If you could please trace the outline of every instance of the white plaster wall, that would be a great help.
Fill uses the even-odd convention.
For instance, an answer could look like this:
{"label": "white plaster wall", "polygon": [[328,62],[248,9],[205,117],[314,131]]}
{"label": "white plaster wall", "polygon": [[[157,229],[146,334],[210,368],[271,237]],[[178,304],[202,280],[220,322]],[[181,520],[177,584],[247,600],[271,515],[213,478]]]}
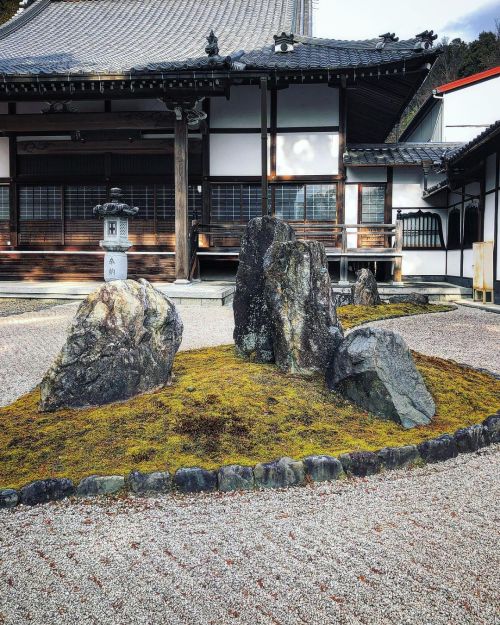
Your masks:
{"label": "white plaster wall", "polygon": [[460,268],[461,250],[449,250],[447,253],[447,275],[456,277],[460,277]]}
{"label": "white plaster wall", "polygon": [[[485,178],[485,191],[491,190],[495,188],[496,180],[496,152],[487,157],[486,161]],[[500,110],[499,115],[500,117]]]}
{"label": "white plaster wall", "polygon": [[[358,184],[347,184],[345,187],[345,212],[344,221],[348,224],[358,224]],[[348,248],[353,248],[357,247],[357,229],[347,229],[347,244]]]}
{"label": "white plaster wall", "polygon": [[7,114],[8,112],[8,103],[6,102],[0,102],[0,114]]}
{"label": "white plaster wall", "polygon": [[276,144],[276,167],[278,176],[301,175],[334,175],[339,173],[339,138],[338,133],[287,133],[277,135]]}
{"label": "white plaster wall", "polygon": [[440,193],[425,200],[422,198],[423,188],[423,171],[421,167],[402,167],[398,168],[394,168],[393,181],[393,208],[412,208],[421,207],[423,208],[446,207],[446,193]]}
{"label": "white plaster wall", "polygon": [[426,142],[433,141],[438,142],[442,140],[442,102],[439,100],[435,100],[432,108],[407,139],[407,142]]}
{"label": "white plaster wall", "polygon": [[409,276],[414,275],[445,275],[446,271],[446,250],[428,251],[422,251],[403,251],[402,271],[403,275]]}
{"label": "white plaster wall", "polygon": [[500,76],[444,94],[444,115],[443,119],[444,131],[444,141],[468,141],[472,139],[499,118],[500,84]]}
{"label": "white plaster wall", "polygon": [[473,249],[465,249],[463,252],[463,277],[473,278]]}
{"label": "white plaster wall", "polygon": [[[210,128],[260,128],[261,124],[261,90],[256,86],[240,86],[238,87],[233,87],[230,92],[230,100],[220,97],[211,98],[210,103]],[[268,93],[268,126],[270,122],[270,99]]]}
{"label": "white plaster wall", "polygon": [[104,101],[92,101],[72,101],[69,106],[70,109],[77,112],[87,113],[92,112],[104,112],[105,108],[104,105]]}
{"label": "white plaster wall", "polygon": [[449,193],[448,200],[448,205],[451,206],[458,204],[462,202],[462,198],[461,189],[458,189],[456,192],[452,191]]}
{"label": "white plaster wall", "polygon": [[363,183],[383,183],[387,181],[387,167],[346,167],[346,183],[352,183],[358,182]]}
{"label": "white plaster wall", "polygon": [[0,137],[0,177],[10,177],[9,149],[9,137]]}
{"label": "white plaster wall", "polygon": [[140,99],[136,100],[111,100],[111,109],[113,112],[140,111],[166,111],[166,107],[165,103],[157,99]]}
{"label": "white plaster wall", "polygon": [[484,232],[483,230],[484,241],[494,241],[495,210],[495,192],[485,195],[484,225]]}
{"label": "white plaster wall", "polygon": [[467,196],[471,195],[479,197],[480,195],[481,187],[480,189],[480,184],[479,182],[476,182],[466,185],[465,190],[466,195],[465,200],[466,205],[469,198]]}
{"label": "white plaster wall", "polygon": [[339,92],[337,88],[321,85],[292,85],[287,89],[279,90],[277,97],[277,119],[278,127],[325,126],[339,126]]}
{"label": "white plaster wall", "polygon": [[261,176],[261,139],[260,134],[214,134],[210,136],[210,176],[231,176],[246,175]]}

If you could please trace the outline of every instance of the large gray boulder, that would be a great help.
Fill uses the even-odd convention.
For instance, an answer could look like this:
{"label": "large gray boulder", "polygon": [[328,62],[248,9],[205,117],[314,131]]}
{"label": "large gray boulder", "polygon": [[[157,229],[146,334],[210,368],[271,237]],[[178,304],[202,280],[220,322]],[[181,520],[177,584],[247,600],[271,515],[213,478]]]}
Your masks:
{"label": "large gray boulder", "polygon": [[367,327],[362,327],[350,333],[335,353],[327,372],[327,382],[330,389],[338,391],[358,405],[380,417],[396,421],[406,428],[429,424],[435,413],[435,403],[416,367],[407,345],[401,336],[389,331]]}
{"label": "large gray boulder", "polygon": [[337,318],[336,310],[332,297],[332,291],[325,249],[322,243],[315,241],[306,241],[299,240],[280,243],[276,242],[269,248],[264,259],[265,287],[268,314],[270,318],[275,361],[278,367],[285,372],[307,375],[325,370],[343,336],[342,328]]}
{"label": "large gray boulder", "polygon": [[375,306],[381,304],[381,300],[379,294],[376,280],[373,274],[369,269],[364,268],[356,272],[357,279],[352,288],[353,305]]}
{"label": "large gray boulder", "polygon": [[59,355],[42,380],[40,410],[50,411],[65,407],[78,407],[92,405],[100,405],[119,400],[123,400],[170,383],[173,360],[182,340],[183,326],[174,304],[164,295],[144,279],[108,282],[102,285],[90,294],[79,307],[65,343]]}
{"label": "large gray boulder", "polygon": [[253,219],[249,222],[242,237],[238,269],[236,279],[236,288],[233,305],[235,323],[234,338],[237,350],[240,354],[251,358],[257,362],[273,362],[274,358],[267,303],[265,299],[264,288],[265,280],[263,266],[263,260],[266,252],[271,244],[278,242],[290,241],[295,239],[295,234],[292,228],[287,223],[271,217],[266,216]]}

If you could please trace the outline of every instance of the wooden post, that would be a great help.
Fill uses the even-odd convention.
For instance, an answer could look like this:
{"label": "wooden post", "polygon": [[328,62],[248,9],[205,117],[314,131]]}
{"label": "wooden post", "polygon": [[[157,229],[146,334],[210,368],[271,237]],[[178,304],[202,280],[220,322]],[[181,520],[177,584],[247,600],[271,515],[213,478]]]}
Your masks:
{"label": "wooden post", "polygon": [[268,93],[267,84],[268,80],[267,77],[260,77],[261,101],[261,179],[262,215],[268,215],[268,135],[267,131],[268,113],[268,101],[267,103]]}
{"label": "wooden post", "polygon": [[174,125],[174,133],[175,203],[175,283],[185,284],[189,282],[189,262],[190,258],[189,249],[188,191],[188,132],[185,114],[179,106],[176,110],[176,117]]}
{"label": "wooden post", "polygon": [[[403,244],[403,221],[397,218],[395,226],[395,242],[394,246],[395,252],[400,253],[402,252]],[[402,257],[397,255],[394,259],[393,270],[393,282],[398,283],[402,283]]]}
{"label": "wooden post", "polygon": [[347,246],[347,229],[344,224],[342,227],[342,241],[340,263],[340,277],[339,284],[348,284],[348,269]]}

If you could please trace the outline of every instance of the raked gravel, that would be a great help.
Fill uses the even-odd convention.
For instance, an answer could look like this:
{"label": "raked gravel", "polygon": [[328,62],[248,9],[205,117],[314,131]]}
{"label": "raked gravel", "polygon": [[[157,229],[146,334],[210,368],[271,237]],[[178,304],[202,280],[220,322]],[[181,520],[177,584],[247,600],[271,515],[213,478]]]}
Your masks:
{"label": "raked gravel", "polygon": [[146,499],[68,501],[0,512],[0,624],[67,625],[82,624],[117,625],[245,625],[339,624],[346,625],[493,625],[500,620],[499,570],[500,450],[498,446],[440,464],[385,473],[374,477],[278,491]]}

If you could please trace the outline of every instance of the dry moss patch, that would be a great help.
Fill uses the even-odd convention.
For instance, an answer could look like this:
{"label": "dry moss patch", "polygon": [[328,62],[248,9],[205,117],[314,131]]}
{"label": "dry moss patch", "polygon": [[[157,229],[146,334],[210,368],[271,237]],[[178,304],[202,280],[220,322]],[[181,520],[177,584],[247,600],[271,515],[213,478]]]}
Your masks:
{"label": "dry moss patch", "polygon": [[349,329],[356,326],[373,321],[404,316],[411,316],[428,313],[447,312],[454,310],[457,306],[442,304],[437,304],[417,305],[406,303],[401,303],[397,304],[384,304],[374,307],[364,306],[356,305],[358,306],[351,305],[338,308],[338,313],[343,325],[344,329]]}
{"label": "dry moss patch", "polygon": [[[39,390],[35,390],[9,406],[0,409],[0,487],[17,487],[32,480],[50,476],[66,476],[76,480],[91,473],[126,474],[133,468],[149,471],[165,467],[172,471],[182,466],[194,465],[211,468],[230,463],[252,464],[286,455],[298,458],[311,454],[337,454],[358,449],[374,450],[384,446],[410,444],[478,422],[500,406],[500,382],[486,375],[451,362],[415,354],[416,362],[437,402],[438,413],[431,426],[406,430],[391,422],[377,419],[327,390],[322,378],[309,379],[283,375],[274,366],[249,363],[236,356],[232,345],[178,353],[175,364],[176,384],[123,403],[80,410],[65,410],[44,414],[38,413]],[[346,327],[346,306],[341,315]]]}

